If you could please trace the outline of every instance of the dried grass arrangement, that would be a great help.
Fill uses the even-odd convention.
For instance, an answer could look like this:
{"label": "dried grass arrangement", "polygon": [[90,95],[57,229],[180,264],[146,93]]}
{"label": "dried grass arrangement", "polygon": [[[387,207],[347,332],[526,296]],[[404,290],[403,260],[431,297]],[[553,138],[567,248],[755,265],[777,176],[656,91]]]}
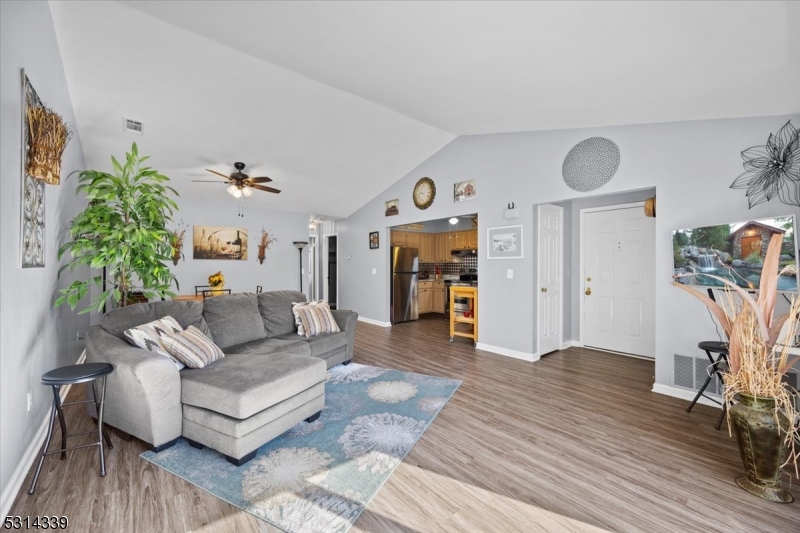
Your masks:
{"label": "dried grass arrangement", "polygon": [[[728,289],[721,304],[685,285],[675,282],[675,286],[688,292],[703,302],[715,316],[729,339],[729,369],[723,372],[725,389],[724,400],[730,408],[740,395],[774,400],[773,415],[779,432],[783,432],[786,450],[785,459],[781,467],[791,465],[796,476],[800,477],[800,417],[795,407],[793,395],[797,393],[782,379],[785,373],[793,367],[800,357],[790,357],[789,350],[797,333],[800,314],[800,298],[794,297],[791,301],[789,313],[778,317],[773,316],[778,296],[777,288],[778,266],[782,239],[782,235],[773,235],[763,264],[762,277],[757,298],[728,280],[717,276],[705,275],[724,283]],[[730,409],[728,409],[729,434],[731,430]]]}
{"label": "dried grass arrangement", "polygon": [[26,171],[31,176],[41,180],[48,184],[60,185],[61,158],[65,148],[72,135],[72,131],[59,114],[45,106],[29,105],[25,109],[28,137],[28,155]]}

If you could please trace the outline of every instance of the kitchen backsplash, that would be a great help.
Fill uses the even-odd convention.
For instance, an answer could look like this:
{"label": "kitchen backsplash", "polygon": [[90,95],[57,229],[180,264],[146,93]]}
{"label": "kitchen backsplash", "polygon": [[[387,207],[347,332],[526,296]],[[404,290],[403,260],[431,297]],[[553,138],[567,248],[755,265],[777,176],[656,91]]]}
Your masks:
{"label": "kitchen backsplash", "polygon": [[432,278],[435,273],[435,267],[440,265],[442,275],[457,275],[469,269],[477,269],[477,256],[469,256],[465,257],[462,257],[460,262],[422,263],[419,266],[419,271],[422,272],[427,271]]}

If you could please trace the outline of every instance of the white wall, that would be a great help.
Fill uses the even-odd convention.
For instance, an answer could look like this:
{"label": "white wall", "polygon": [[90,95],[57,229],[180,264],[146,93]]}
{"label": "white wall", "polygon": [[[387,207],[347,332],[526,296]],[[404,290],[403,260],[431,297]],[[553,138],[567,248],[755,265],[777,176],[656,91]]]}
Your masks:
{"label": "white wall", "polygon": [[[171,270],[178,279],[180,294],[194,294],[194,285],[208,285],[208,275],[222,270],[226,280],[225,288],[237,292],[255,292],[257,285],[261,285],[264,291],[277,290],[298,290],[300,277],[299,253],[292,241],[308,241],[309,227],[309,214],[275,210],[256,209],[245,201],[244,217],[238,217],[238,201],[220,189],[219,199],[203,203],[177,199],[179,210],[174,217],[175,221],[181,221],[188,226],[184,239],[184,259],[180,260],[177,266],[170,265]],[[218,226],[246,228],[249,238],[248,257],[247,261],[192,259],[192,225]],[[260,264],[257,259],[260,234],[262,227],[279,240],[266,250],[264,263]],[[305,248],[303,254],[303,268],[307,271],[308,254]],[[307,275],[303,283],[303,291],[308,292]]]}
{"label": "white wall", "polygon": [[[57,280],[58,263],[56,255],[69,219],[86,204],[75,195],[76,178],[64,179],[71,171],[85,169],[80,140],[76,132],[66,149],[62,161],[62,181],[60,186],[46,186],[45,229],[45,268],[22,269],[20,265],[21,143],[21,67],[25,70],[40,98],[49,106],[61,114],[68,123],[75,124],[73,112],[48,2],[4,1],[0,3],[0,187],[0,304],[0,487],[3,493],[2,508],[4,514],[16,494],[11,492],[13,477],[47,414],[52,401],[52,391],[39,383],[40,375],[54,368],[75,363],[83,350],[83,342],[78,342],[76,333],[88,329],[88,317],[71,312],[67,306],[54,310],[52,305],[57,289],[73,281],[68,272],[61,282]],[[27,410],[27,391],[33,392],[32,410]],[[75,271],[79,277],[86,278],[87,271]]]}
{"label": "white wall", "polygon": [[[728,188],[742,170],[741,150],[765,143],[770,132],[775,132],[790,119],[800,126],[800,115],[781,116],[535,132],[465,136],[456,139],[339,225],[340,244],[343,255],[350,255],[352,259],[342,261],[340,269],[341,308],[352,308],[367,318],[388,322],[388,253],[385,248],[369,251],[366,237],[369,231],[381,230],[384,243],[388,237],[387,226],[477,212],[479,217],[479,247],[485,250],[487,228],[518,223],[524,226],[524,260],[487,260],[484,251],[479,259],[480,283],[480,338],[482,343],[532,354],[536,352],[536,307],[533,217],[534,205],[596,195],[656,188],[658,196],[658,216],[656,220],[656,259],[657,267],[656,382],[671,384],[672,353],[695,354],[698,340],[717,338],[704,307],[670,285],[672,270],[671,229],[796,213],[800,210],[775,200],[748,210],[744,191]],[[605,136],[617,143],[621,152],[620,168],[612,181],[596,191],[582,195],[568,188],[562,180],[561,167],[565,155],[576,143],[591,136]],[[423,213],[415,208],[410,198],[415,181],[427,175],[437,183],[437,200]],[[451,191],[453,183],[475,177],[479,196],[473,201],[453,204]],[[384,217],[384,201],[400,198],[400,215]],[[520,219],[504,220],[503,210],[510,201],[520,209]],[[514,279],[506,279],[506,269],[514,269]]]}

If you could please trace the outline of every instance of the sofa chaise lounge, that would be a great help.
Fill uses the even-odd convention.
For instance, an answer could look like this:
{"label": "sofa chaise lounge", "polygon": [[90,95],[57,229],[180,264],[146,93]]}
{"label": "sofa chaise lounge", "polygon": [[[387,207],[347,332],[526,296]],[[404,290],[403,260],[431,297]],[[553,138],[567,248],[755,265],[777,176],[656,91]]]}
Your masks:
{"label": "sofa chaise lounge", "polygon": [[[305,301],[305,295],[294,290],[259,293],[240,293],[210,298],[203,301],[162,301],[134,305],[114,310],[104,315],[100,325],[89,328],[86,341],[86,362],[109,362],[116,370],[109,375],[105,400],[104,421],[121,431],[145,441],[155,451],[167,449],[182,435],[195,447],[207,446],[224,454],[230,462],[240,465],[252,459],[260,446],[304,420],[314,421],[323,409],[326,369],[338,364],[348,364],[352,358],[357,314],[351,311],[332,310],[341,332],[307,338],[297,335],[291,302]],[[225,357],[204,368],[179,370],[171,359],[131,345],[125,340],[123,331],[170,315],[184,328],[195,326],[212,339],[225,353]]]}

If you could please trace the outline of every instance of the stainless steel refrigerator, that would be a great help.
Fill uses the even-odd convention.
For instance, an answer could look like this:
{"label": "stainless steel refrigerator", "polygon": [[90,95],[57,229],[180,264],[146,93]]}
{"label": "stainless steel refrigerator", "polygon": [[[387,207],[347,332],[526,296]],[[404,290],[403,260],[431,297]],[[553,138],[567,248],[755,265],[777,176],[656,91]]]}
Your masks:
{"label": "stainless steel refrigerator", "polygon": [[396,323],[417,320],[419,316],[418,309],[418,249],[403,247],[391,247],[391,253],[392,275],[390,293],[390,323]]}

